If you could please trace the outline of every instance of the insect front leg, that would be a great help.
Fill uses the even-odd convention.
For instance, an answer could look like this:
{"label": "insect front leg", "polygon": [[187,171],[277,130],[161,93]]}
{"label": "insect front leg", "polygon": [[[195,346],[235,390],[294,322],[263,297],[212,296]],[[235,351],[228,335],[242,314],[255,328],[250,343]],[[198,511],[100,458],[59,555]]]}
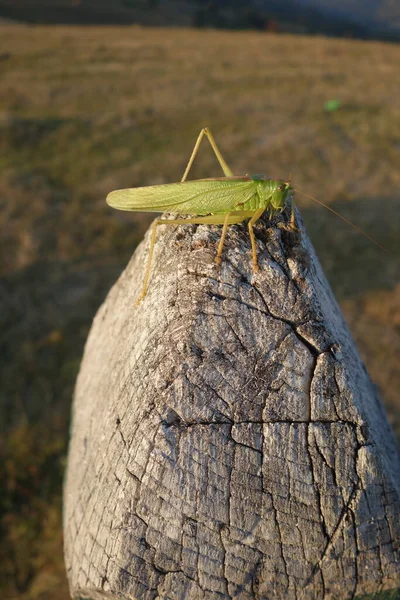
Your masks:
{"label": "insect front leg", "polygon": [[255,211],[248,224],[250,238],[252,250],[252,262],[254,271],[257,272],[259,269],[257,257],[257,253],[255,237],[253,227],[256,222],[262,215],[265,209],[261,208]]}
{"label": "insect front leg", "polygon": [[292,230],[297,232],[299,230],[296,224],[295,217],[295,203],[293,198],[292,197],[291,206],[291,216],[289,225]]}
{"label": "insect front leg", "polygon": [[202,140],[205,135],[210,143],[218,161],[226,177],[230,177],[233,176],[233,173],[227,164],[222,155],[217,145],[211,132],[208,128],[203,128],[200,132],[187,166],[181,181],[182,182],[186,181],[187,176],[193,163],[195,157],[197,153]]}

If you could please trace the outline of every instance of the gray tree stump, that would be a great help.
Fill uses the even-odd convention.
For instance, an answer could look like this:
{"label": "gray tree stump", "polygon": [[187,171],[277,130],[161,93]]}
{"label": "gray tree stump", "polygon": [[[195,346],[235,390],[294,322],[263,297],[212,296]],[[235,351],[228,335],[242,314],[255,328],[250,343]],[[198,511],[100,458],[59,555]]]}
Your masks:
{"label": "gray tree stump", "polygon": [[147,236],[97,314],[87,343],[75,393],[72,432],[65,489],[65,554],[71,593],[74,598],[105,599],[289,599],[346,599],[399,586],[400,499],[398,451],[376,391],[370,381],[300,221],[301,234],[289,233],[282,224],[263,222],[257,226],[260,272],[253,275],[250,262],[250,245],[245,225],[230,227],[220,272],[213,263],[221,228],[192,225],[160,228],[148,294],[138,309],[134,306],[140,290],[149,241]]}

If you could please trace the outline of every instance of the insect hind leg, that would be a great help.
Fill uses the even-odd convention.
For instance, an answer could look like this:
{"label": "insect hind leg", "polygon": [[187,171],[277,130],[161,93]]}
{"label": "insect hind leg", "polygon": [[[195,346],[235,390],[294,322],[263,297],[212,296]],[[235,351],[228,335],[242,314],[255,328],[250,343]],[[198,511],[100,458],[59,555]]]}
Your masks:
{"label": "insect hind leg", "polygon": [[211,146],[222,169],[226,177],[230,177],[233,176],[233,173],[227,164],[220,151],[210,130],[206,127],[201,130],[196,142],[187,166],[181,181],[182,182],[186,181],[189,172],[199,148],[199,147],[204,136],[209,140]]}
{"label": "insect hind leg", "polygon": [[153,254],[156,237],[156,228],[160,223],[161,219],[156,219],[153,223],[151,233],[149,255],[144,278],[141,293],[136,302],[137,307],[145,296],[146,296],[149,277]]}
{"label": "insect hind leg", "polygon": [[156,238],[156,230],[158,226],[163,225],[171,225],[189,223],[198,222],[194,219],[175,219],[171,220],[158,218],[153,222],[151,233],[149,254],[144,278],[141,293],[136,303],[137,307],[146,295],[147,291],[150,272],[154,249]]}
{"label": "insect hind leg", "polygon": [[167,219],[157,218],[153,223],[151,232],[149,254],[145,274],[143,281],[141,293],[136,302],[136,306],[139,306],[141,302],[147,293],[148,283],[156,238],[156,230],[159,225],[173,225],[180,224],[199,223],[197,224],[215,222],[222,222],[217,220],[212,221],[208,220],[214,216],[210,214],[210,216],[187,219],[180,218],[171,220]]}
{"label": "insect hind leg", "polygon": [[216,263],[220,263],[223,246],[228,225],[241,223],[252,214],[248,211],[236,211],[236,212],[225,214],[200,216],[186,219],[182,218],[174,219],[167,219],[157,218],[153,223],[151,233],[149,254],[141,293],[136,303],[137,307],[146,295],[147,291],[150,272],[154,249],[156,238],[156,230],[158,226],[163,225],[196,224],[210,224],[223,225],[223,228],[219,244],[216,259]]}

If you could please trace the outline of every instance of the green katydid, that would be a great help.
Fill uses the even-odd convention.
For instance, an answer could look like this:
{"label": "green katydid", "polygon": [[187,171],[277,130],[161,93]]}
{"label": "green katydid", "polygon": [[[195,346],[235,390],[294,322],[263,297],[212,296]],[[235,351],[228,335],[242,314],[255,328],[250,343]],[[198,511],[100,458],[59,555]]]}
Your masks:
{"label": "green katydid", "polygon": [[[247,219],[252,251],[252,262],[254,271],[258,271],[256,243],[253,227],[267,209],[270,215],[281,213],[289,203],[292,209],[290,227],[295,230],[294,195],[295,191],[306,196],[325,207],[356,229],[386,252],[384,248],[359,228],[324,203],[292,187],[290,181],[268,179],[262,175],[234,176],[222,155],[209,128],[204,128],[200,132],[184,174],[180,183],[176,183],[118,190],[108,193],[107,203],[115,209],[145,212],[165,212],[197,216],[188,219],[180,218],[170,220],[159,218],[154,221],[152,228],[149,255],[141,293],[138,303],[146,296],[156,235],[156,228],[160,225],[193,224],[218,224],[223,226],[215,260],[220,265],[228,225],[238,224]],[[226,177],[187,181],[187,177],[203,137],[208,139]]]}

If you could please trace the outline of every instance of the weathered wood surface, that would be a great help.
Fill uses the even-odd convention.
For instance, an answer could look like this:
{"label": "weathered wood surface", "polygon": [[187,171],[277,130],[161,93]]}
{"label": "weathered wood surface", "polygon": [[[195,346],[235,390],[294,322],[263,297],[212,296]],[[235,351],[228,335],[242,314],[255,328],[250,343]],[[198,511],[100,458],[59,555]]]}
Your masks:
{"label": "weathered wood surface", "polygon": [[248,235],[245,226],[230,227],[223,261],[219,274],[213,261],[220,231],[218,227],[197,226],[161,227],[156,248],[148,295],[139,308],[134,307],[140,288],[149,238],[141,245],[97,314],[85,350],[74,401],[72,435],[65,488],[65,556],[72,597],[76,598],[176,599],[342,599],[400,586],[399,560],[400,524],[399,460],[396,446],[374,387],[363,366],[304,230],[300,236],[265,223],[257,227],[260,273],[252,275]]}

